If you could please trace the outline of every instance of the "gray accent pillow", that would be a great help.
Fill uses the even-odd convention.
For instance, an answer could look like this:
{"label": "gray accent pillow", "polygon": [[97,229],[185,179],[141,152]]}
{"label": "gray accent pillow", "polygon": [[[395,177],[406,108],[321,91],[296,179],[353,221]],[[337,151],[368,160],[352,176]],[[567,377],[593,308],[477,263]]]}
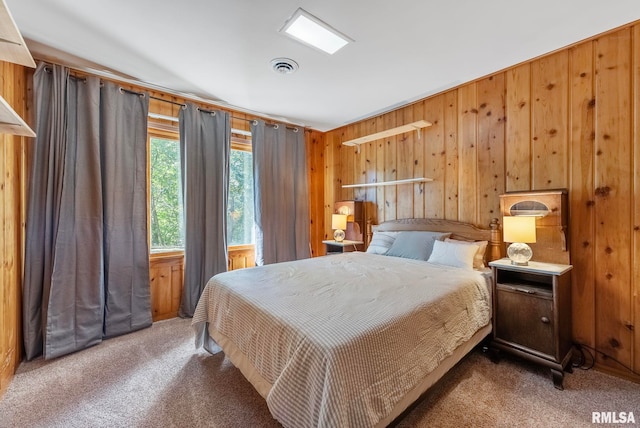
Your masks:
{"label": "gray accent pillow", "polygon": [[451,235],[451,233],[420,231],[408,231],[406,232],[400,232],[397,236],[391,247],[386,254],[388,256],[400,257],[427,261],[432,253],[434,242],[436,240],[443,241]]}
{"label": "gray accent pillow", "polygon": [[395,239],[399,232],[374,232],[372,239],[366,251],[367,253],[385,255],[394,243]]}

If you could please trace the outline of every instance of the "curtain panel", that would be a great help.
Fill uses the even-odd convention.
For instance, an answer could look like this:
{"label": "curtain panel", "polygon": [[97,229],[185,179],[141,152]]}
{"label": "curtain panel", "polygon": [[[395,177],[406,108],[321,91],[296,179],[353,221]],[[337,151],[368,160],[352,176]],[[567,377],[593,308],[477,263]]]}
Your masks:
{"label": "curtain panel", "polygon": [[201,294],[208,280],[215,274],[227,271],[228,266],[227,245],[227,210],[229,182],[229,166],[231,131],[229,113],[222,111],[209,111],[203,110],[192,104],[188,104],[181,110],[179,118],[182,183],[184,202],[185,240],[184,285],[179,313],[180,317],[192,317]]}
{"label": "curtain panel", "polygon": [[[37,138],[35,142],[28,195],[23,303],[24,342],[27,360],[42,354],[47,360],[97,344],[105,337],[135,330],[151,324],[146,216],[146,124],[149,98],[123,92],[113,83],[101,84],[98,78],[77,79],[70,76],[67,68],[40,63],[34,76],[34,87]],[[144,208],[139,202],[142,197]]]}
{"label": "curtain panel", "polygon": [[103,202],[105,306],[104,337],[113,337],[149,326],[152,322],[150,286],[149,251],[147,220],[147,139],[148,95],[125,92],[115,84],[105,83],[101,91],[100,117],[101,129],[100,135]]}
{"label": "curtain panel", "polygon": [[291,129],[283,125],[268,125],[261,121],[254,121],[251,125],[253,152],[254,186],[254,210],[256,233],[256,265],[263,265],[300,259],[310,257],[309,207],[306,151],[303,129]]}

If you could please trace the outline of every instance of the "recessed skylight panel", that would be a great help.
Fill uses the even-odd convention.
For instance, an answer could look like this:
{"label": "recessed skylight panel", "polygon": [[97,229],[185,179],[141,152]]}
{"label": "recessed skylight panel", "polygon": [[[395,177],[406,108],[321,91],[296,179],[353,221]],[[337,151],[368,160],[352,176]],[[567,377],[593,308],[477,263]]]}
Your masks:
{"label": "recessed skylight panel", "polygon": [[352,40],[319,19],[300,8],[299,8],[289,20],[288,20],[280,31],[285,34],[303,43],[325,52],[329,54],[333,54],[346,45]]}

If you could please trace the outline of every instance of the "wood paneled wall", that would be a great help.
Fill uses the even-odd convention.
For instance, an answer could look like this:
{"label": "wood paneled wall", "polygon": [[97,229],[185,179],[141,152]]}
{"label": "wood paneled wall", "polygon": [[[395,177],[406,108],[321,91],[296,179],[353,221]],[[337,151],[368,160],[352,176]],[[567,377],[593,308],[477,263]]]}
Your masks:
{"label": "wood paneled wall", "polygon": [[[366,200],[366,216],[376,222],[405,217],[433,217],[459,220],[487,226],[491,218],[499,216],[499,195],[506,191],[568,188],[570,203],[570,246],[572,263],[573,339],[607,354],[611,359],[598,354],[597,363],[600,368],[639,380],[613,359],[640,373],[640,23],[635,23],[390,112],[328,132],[325,136],[325,200],[323,218],[327,225],[334,201],[353,199]],[[420,119],[432,122],[419,139],[417,133],[408,133],[362,145],[359,150],[340,145],[344,141]],[[429,183],[360,189],[342,189],[341,184],[373,182],[420,176],[434,178]]]}
{"label": "wood paneled wall", "polygon": [[153,322],[171,318],[177,317],[180,305],[183,287],[184,269],[184,257],[183,253],[175,253],[171,254],[153,254],[150,258],[150,290],[152,309],[152,316]]}
{"label": "wood paneled wall", "polygon": [[[155,253],[150,256],[150,290],[153,321],[157,321],[177,317],[179,312],[184,282],[184,252],[172,252],[170,253]],[[228,252],[228,271],[246,268],[255,266],[255,250],[253,245],[233,246]]]}
{"label": "wood paneled wall", "polygon": [[[365,201],[366,216],[376,222],[403,217],[435,217],[460,220],[485,225],[500,212],[498,196],[503,191],[569,188],[573,300],[573,333],[576,340],[597,348],[640,372],[640,231],[640,24],[635,24],[431,97],[409,106],[326,133],[307,131],[306,138],[309,172],[312,254],[325,254],[321,241],[331,234],[329,218],[334,201],[356,199]],[[21,359],[20,299],[26,178],[29,139],[2,135],[0,139],[0,217],[2,221],[0,266],[0,395]],[[27,113],[27,84],[33,74],[22,67],[2,64],[2,94],[19,113]],[[342,141],[424,118],[434,123],[419,136],[409,133],[363,145],[358,150],[340,145]],[[340,185],[424,176],[434,178],[432,183],[360,189],[342,189]],[[151,99],[151,112],[177,116],[178,106]],[[598,357],[598,366],[628,376],[628,372],[612,360]],[[233,111],[232,128],[248,130],[248,115]],[[153,96],[181,103],[183,99],[153,91]]]}
{"label": "wood paneled wall", "polygon": [[325,185],[324,181],[325,171],[324,153],[325,151],[325,137],[324,133],[312,130],[308,130],[305,134],[307,156],[308,180],[309,187],[310,237],[310,243],[312,256],[325,255],[325,248],[321,241],[327,239],[325,233],[325,225],[323,213],[327,202],[325,198]]}
{"label": "wood paneled wall", "polygon": [[[28,145],[34,143],[31,138],[0,134],[0,304],[0,398],[6,389],[22,357],[21,286],[22,281],[24,222],[24,188],[26,181],[25,157]],[[26,115],[26,75],[23,67],[7,63],[0,62],[0,74],[2,78],[0,93],[23,119]]]}
{"label": "wood paneled wall", "polygon": [[232,247],[228,251],[228,271],[242,269],[255,266],[255,245],[240,245]]}

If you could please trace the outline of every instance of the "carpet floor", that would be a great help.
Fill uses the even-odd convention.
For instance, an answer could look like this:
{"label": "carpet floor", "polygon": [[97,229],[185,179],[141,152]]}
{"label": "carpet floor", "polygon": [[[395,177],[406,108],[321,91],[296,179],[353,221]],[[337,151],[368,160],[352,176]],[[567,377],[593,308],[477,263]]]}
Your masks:
{"label": "carpet floor", "polygon": [[[268,411],[266,403],[222,353],[211,355],[202,349],[194,350],[194,336],[189,320],[177,318],[156,323],[150,328],[106,341],[95,347],[50,361],[37,360],[22,363],[0,403],[0,427],[220,427],[280,427]],[[640,385],[593,370],[577,370],[565,376],[564,391],[554,389],[549,371],[534,365],[506,357],[497,365],[479,350],[474,350],[440,380],[412,410],[397,421],[397,427],[592,427],[592,412],[632,412],[637,423],[624,426],[640,426]]]}

